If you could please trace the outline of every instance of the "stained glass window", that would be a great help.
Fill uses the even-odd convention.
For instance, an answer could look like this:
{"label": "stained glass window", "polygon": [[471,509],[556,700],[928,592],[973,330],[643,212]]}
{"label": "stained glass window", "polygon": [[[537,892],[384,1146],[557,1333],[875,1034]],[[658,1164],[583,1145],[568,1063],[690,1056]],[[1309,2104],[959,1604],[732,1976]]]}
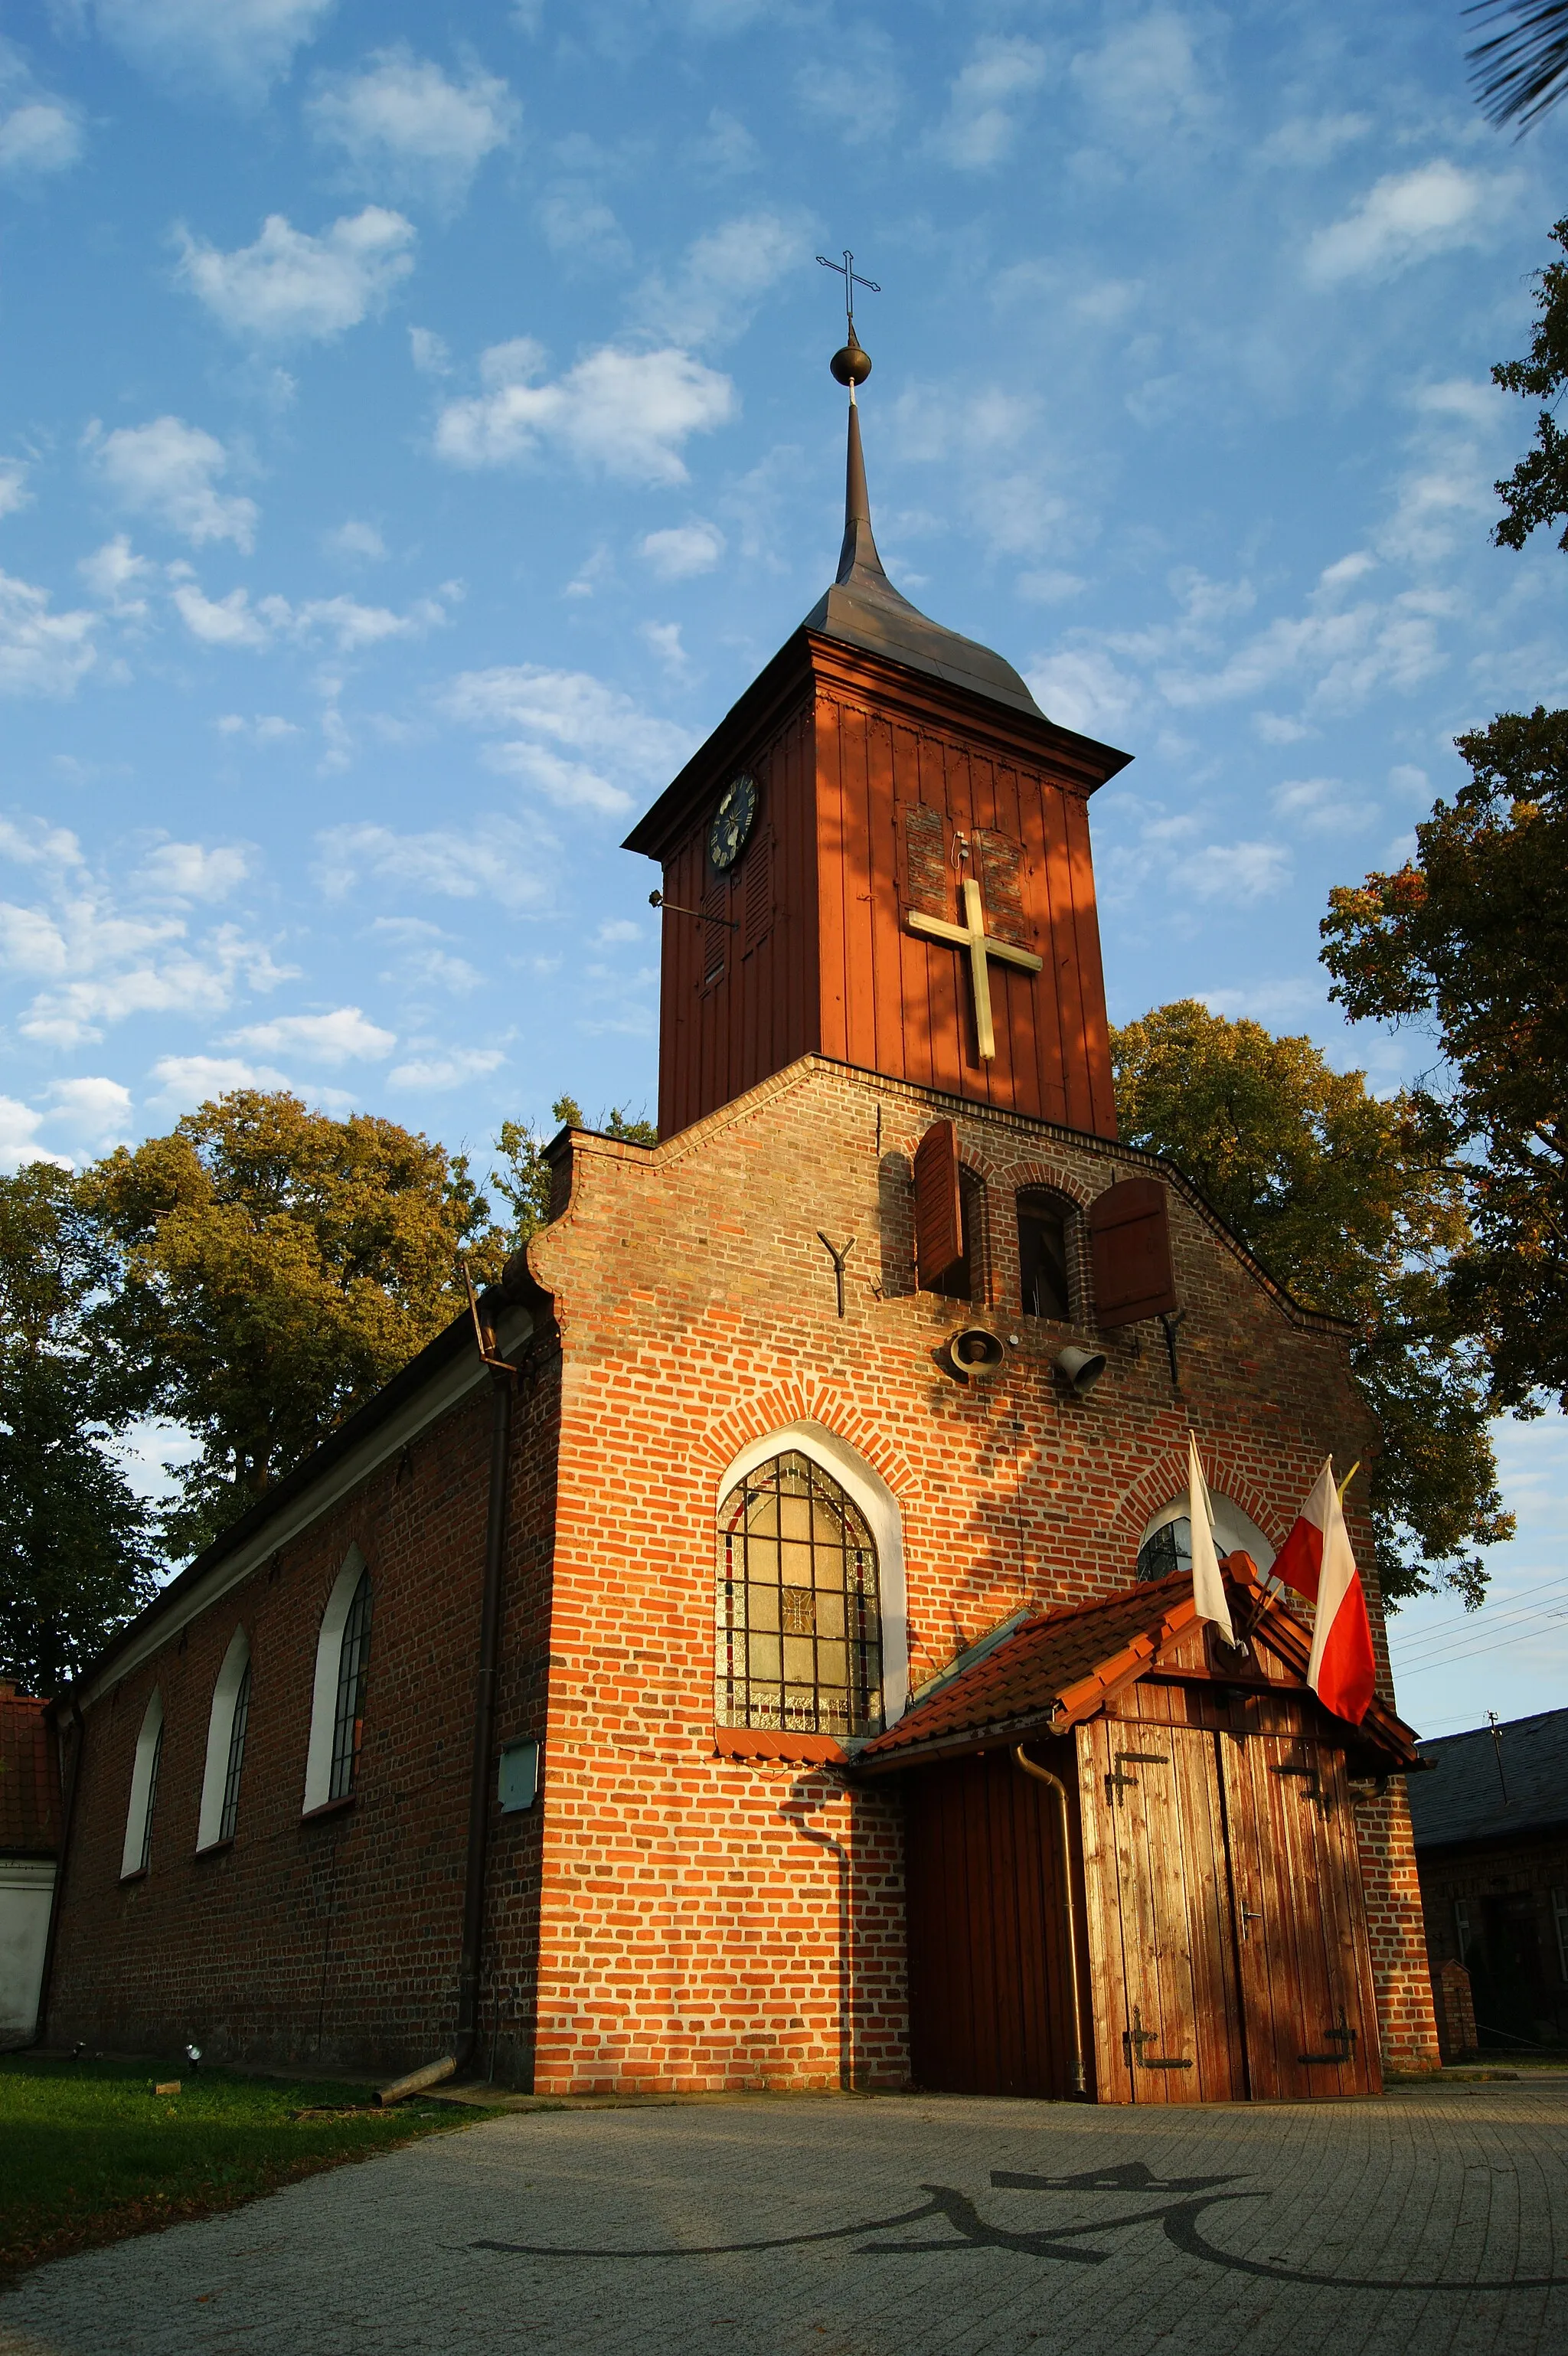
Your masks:
{"label": "stained glass window", "polygon": [[805,1456],[791,1451],[755,1468],[726,1498],[720,1511],[717,1606],[717,1715],[723,1725],[844,1737],[870,1735],[882,1722],[880,1603],[877,1556],[866,1520],[837,1483]]}
{"label": "stained glass window", "polygon": [[164,1730],[160,1718],[153,1746],[143,1822],[142,1836],[137,1869],[145,1873],[149,1867],[154,1817],[156,1801]]}
{"label": "stained glass window", "polygon": [[341,1642],[328,1799],[345,1798],[353,1788],[362,1734],[372,1590],[368,1570],[361,1573],[351,1601]]}

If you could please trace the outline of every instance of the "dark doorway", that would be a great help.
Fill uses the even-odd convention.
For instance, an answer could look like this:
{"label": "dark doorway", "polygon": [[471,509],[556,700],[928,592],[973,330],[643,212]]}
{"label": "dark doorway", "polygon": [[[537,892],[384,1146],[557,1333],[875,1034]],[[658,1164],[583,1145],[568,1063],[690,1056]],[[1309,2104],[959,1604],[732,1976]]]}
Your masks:
{"label": "dark doorway", "polygon": [[1048,1194],[1032,1190],[1020,1193],[1017,1199],[1020,1272],[1021,1306],[1025,1313],[1059,1322],[1069,1322],[1072,1313],[1067,1267],[1067,1213],[1063,1205]]}

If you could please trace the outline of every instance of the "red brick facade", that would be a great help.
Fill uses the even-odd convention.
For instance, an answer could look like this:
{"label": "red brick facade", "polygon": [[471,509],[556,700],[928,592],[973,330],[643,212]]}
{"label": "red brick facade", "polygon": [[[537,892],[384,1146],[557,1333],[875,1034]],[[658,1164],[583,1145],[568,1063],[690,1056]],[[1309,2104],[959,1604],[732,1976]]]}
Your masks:
{"label": "red brick facade", "polygon": [[[1327,1451],[1349,1464],[1371,1438],[1339,1326],[1295,1309],[1174,1178],[1179,1389],[1157,1327],[1096,1335],[1080,1223],[1073,1225],[1074,1318],[1055,1325],[1019,1313],[1016,1191],[1045,1184],[1076,1207],[1147,1161],[1125,1147],[810,1057],[656,1148],[575,1135],[557,1217],[529,1249],[560,1337],[537,1311],[515,1426],[498,1743],[543,1736],[540,1801],[492,1825],[481,2042],[498,2076],[546,2092],[902,2084],[908,2077],[901,1796],[809,1757],[728,1755],[714,1729],[716,1513],[742,1451],[796,1445],[853,1483],[878,1535],[889,1623],[890,1711],[902,1704],[901,1655],[916,1684],[1020,1605],[1086,1601],[1127,1584],[1147,1521],[1184,1488],[1189,1423],[1213,1486],[1277,1545]],[[308,1488],[292,1508],[299,1526],[184,1622],[168,1610],[159,1648],[88,1689],[81,1775],[49,2014],[49,2036],[133,2048],[196,2040],[219,2052],[333,2060],[391,2071],[451,2049],[485,1506],[489,1400],[480,1383],[312,1515]],[[1435,2063],[1435,2030],[1407,1813],[1400,1783],[1358,1813],[1386,2061],[1407,2069]],[[362,1755],[351,1805],[301,1822],[317,1621],[351,1543],[370,1566],[375,1595]],[[974,1302],[915,1290],[910,1155],[926,1125],[950,1116],[986,1192]],[[237,1829],[227,1849],[194,1855],[209,1695],[238,1621],[250,1630],[254,1679]],[[155,1685],[165,1727],[149,1871],[120,1879],[132,1755]],[[943,1365],[944,1339],[977,1321],[1008,1344],[996,1375],[962,1385]],[[1108,1371],[1083,1400],[1052,1376],[1051,1356],[1070,1338],[1104,1349]],[[1360,1560],[1371,1559],[1360,1482],[1346,1501]],[[843,1318],[821,1230],[849,1253]]]}

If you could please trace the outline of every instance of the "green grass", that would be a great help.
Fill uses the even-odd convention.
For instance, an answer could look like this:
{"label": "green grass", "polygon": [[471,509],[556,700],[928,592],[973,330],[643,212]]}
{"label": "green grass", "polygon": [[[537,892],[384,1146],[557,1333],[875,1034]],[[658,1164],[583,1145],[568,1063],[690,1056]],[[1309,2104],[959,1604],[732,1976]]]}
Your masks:
{"label": "green grass", "polygon": [[[395,2147],[423,2136],[470,2125],[489,2113],[411,2102],[386,2111],[352,2106],[375,2102],[371,2086],[254,2079],[226,2072],[89,2061],[28,2053],[0,2058],[0,2278],[72,2251],[227,2209],[315,2172]],[[153,2083],[178,2076],[183,2087],[178,2096],[154,2096]]]}

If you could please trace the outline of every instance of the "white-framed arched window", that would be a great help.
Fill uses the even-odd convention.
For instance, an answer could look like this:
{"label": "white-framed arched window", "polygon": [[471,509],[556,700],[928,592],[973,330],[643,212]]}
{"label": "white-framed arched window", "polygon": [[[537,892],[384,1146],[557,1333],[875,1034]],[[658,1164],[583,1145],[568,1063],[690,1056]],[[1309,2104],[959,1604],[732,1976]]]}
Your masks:
{"label": "white-framed arched window", "polygon": [[[1191,1568],[1191,1543],[1189,1497],[1185,1491],[1149,1520],[1140,1540],[1136,1561],[1136,1577],[1141,1580],[1157,1580]],[[1221,1556],[1241,1548],[1251,1557],[1260,1573],[1266,1573],[1273,1564],[1275,1551],[1262,1530],[1232,1499],[1211,1494],[1216,1551]]]}
{"label": "white-framed arched window", "polygon": [[160,1689],[155,1689],[144,1709],[134,1754],[121,1872],[122,1879],[141,1874],[148,1869],[164,1730],[164,1707]]}
{"label": "white-framed arched window", "polygon": [[351,1546],[327,1601],[319,1631],[303,1808],[304,1813],[347,1797],[353,1789],[362,1731],[370,1622],[371,1581],[359,1547]]}
{"label": "white-framed arched window", "polygon": [[[906,1705],[909,1685],[906,1594],[901,1515],[894,1494],[870,1463],[825,1426],[805,1418],[749,1444],[728,1466],[719,1483],[715,1712],[720,1724],[769,1724],[769,1694],[777,1690],[779,1714],[790,1730],[862,1735],[897,1719]],[[746,1624],[744,1659],[733,1649],[737,1604]],[[770,1680],[772,1625],[777,1616],[778,1676]],[[753,1633],[759,1639],[755,1675],[749,1647]],[[736,1669],[743,1668],[745,1691],[737,1689]],[[802,1721],[808,1713],[823,1721],[809,1729]]]}
{"label": "white-framed arched window", "polygon": [[210,1712],[197,1831],[197,1850],[230,1840],[234,1836],[248,1720],[251,1686],[250,1641],[242,1626],[235,1630],[216,1679]]}

